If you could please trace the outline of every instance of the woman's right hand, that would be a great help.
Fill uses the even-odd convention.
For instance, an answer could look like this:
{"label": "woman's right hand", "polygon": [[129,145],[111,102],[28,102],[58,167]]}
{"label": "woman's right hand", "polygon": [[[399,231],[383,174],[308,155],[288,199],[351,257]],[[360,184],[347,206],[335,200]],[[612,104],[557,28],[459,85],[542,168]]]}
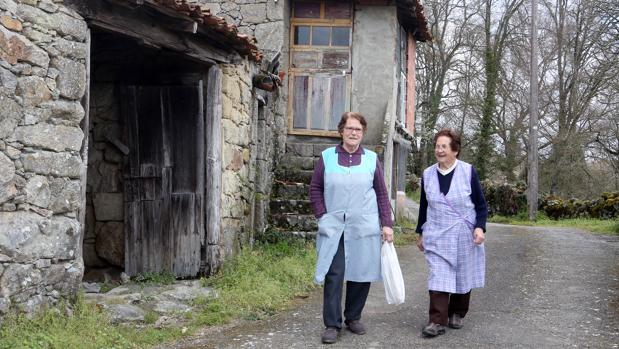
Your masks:
{"label": "woman's right hand", "polygon": [[417,240],[416,244],[419,250],[423,252],[424,250],[423,242],[423,238],[422,235],[419,234],[417,238]]}

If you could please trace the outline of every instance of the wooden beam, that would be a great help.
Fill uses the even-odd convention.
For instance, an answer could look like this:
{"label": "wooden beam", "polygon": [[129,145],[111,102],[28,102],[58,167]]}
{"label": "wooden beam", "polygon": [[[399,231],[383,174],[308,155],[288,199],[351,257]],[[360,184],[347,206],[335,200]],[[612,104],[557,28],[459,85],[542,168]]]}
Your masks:
{"label": "wooden beam", "polygon": [[222,146],[223,141],[221,136],[222,102],[221,90],[222,84],[222,70],[217,66],[212,66],[208,72],[207,82],[206,133],[205,131],[207,148],[206,159],[206,259],[206,264],[207,274],[211,275],[217,272],[220,266],[220,242],[221,228],[222,166],[221,162]]}
{"label": "wooden beam", "polygon": [[[126,36],[132,38],[145,45],[174,51],[209,64],[220,62],[228,63],[237,56],[236,52],[230,53],[223,49],[214,47],[211,43],[207,43],[203,38],[199,38],[188,32],[198,31],[197,24],[184,22],[180,19],[174,19],[163,15],[157,16],[154,11],[143,11],[144,6],[133,9],[105,0],[67,0],[66,4],[78,12],[88,21],[90,26]],[[180,32],[168,28],[172,27],[185,30]]]}

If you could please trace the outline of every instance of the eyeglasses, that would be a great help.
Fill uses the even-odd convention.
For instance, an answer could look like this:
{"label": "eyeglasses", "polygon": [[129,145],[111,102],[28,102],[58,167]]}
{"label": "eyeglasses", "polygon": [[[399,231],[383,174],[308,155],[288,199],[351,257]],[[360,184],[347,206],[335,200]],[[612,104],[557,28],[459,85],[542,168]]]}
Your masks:
{"label": "eyeglasses", "polygon": [[350,127],[344,127],[344,130],[349,133],[362,133],[363,131],[363,129],[362,128]]}

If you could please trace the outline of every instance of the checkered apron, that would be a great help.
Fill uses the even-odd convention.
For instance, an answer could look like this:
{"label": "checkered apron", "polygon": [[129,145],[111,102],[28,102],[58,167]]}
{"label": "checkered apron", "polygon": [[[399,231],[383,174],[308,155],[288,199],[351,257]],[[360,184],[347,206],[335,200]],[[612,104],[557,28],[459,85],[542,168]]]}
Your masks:
{"label": "checkered apron", "polygon": [[483,245],[475,245],[473,241],[473,223],[476,218],[475,206],[471,200],[471,181],[472,165],[458,160],[449,190],[446,196],[441,193],[438,178],[438,163],[424,170],[423,177],[425,194],[428,202],[427,221],[422,227],[424,252],[429,269],[428,282],[429,290],[463,294],[468,292],[473,288],[483,287],[485,280],[485,251]]}

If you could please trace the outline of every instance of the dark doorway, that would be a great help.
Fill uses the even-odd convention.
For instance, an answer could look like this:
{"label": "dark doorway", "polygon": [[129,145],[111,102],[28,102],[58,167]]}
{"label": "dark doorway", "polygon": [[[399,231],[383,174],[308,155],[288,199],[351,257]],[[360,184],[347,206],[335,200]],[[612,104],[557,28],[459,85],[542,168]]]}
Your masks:
{"label": "dark doorway", "polygon": [[85,280],[111,281],[123,271],[131,276],[145,272],[167,272],[179,277],[194,277],[204,272],[206,256],[205,199],[206,155],[205,118],[207,103],[205,87],[210,66],[202,62],[197,62],[182,55],[140,43],[135,40],[108,31],[92,28],[91,52],[89,148],[86,226],[83,253],[86,269]]}
{"label": "dark doorway", "polygon": [[200,249],[204,236],[204,122],[203,83],[199,81],[189,85],[159,86],[121,86],[122,111],[129,152],[123,169],[125,206],[125,273],[133,275],[148,271],[155,272],[168,271],[179,277],[198,275],[200,264]]}

